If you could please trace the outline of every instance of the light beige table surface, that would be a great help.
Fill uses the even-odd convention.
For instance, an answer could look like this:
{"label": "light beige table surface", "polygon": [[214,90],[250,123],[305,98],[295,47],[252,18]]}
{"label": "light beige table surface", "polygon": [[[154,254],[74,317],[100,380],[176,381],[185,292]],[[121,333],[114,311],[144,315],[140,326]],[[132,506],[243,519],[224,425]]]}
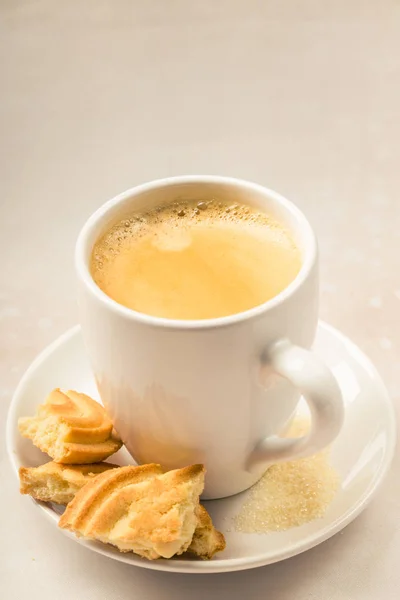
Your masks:
{"label": "light beige table surface", "polygon": [[[400,177],[399,154],[400,126],[400,0],[323,2],[299,0],[130,0],[121,1],[83,0],[1,0],[0,9],[1,92],[0,97],[0,295],[0,414],[3,425],[11,396],[20,377],[38,351],[77,321],[72,256],[75,238],[86,217],[109,197],[139,182],[169,175],[191,173],[227,174],[250,179],[271,186],[299,204],[315,226],[320,241],[322,272],[321,317],[348,334],[376,363],[394,399],[400,396]],[[0,545],[0,598],[113,600],[202,598],[343,599],[394,599],[400,596],[400,487],[397,463],[380,494],[363,515],[343,532],[314,550],[283,563],[245,573],[199,577],[172,575],[139,570],[90,553],[54,530],[25,498],[20,498],[1,443]]]}

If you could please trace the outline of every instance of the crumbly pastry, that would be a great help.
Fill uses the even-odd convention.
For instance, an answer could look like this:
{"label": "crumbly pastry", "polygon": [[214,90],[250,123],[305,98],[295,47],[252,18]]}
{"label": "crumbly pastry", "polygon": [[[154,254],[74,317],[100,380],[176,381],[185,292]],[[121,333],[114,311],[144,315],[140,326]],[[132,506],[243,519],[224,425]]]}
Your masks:
{"label": "crumbly pastry", "polygon": [[19,468],[20,488],[21,494],[28,494],[38,500],[45,502],[52,502],[63,505],[68,504],[74,497],[78,491],[94,477],[103,472],[110,469],[118,468],[118,465],[103,462],[99,463],[82,465],[65,465],[52,461],[37,467],[28,468],[24,467]]}
{"label": "crumbly pastry", "polygon": [[112,544],[123,552],[131,551],[151,560],[161,557],[170,558],[175,555],[179,555],[189,549],[198,521],[199,497],[204,487],[204,478],[205,470],[203,465],[194,465],[163,473],[160,465],[150,464],[136,467],[132,465],[100,474],[81,489],[67,507],[59,522],[59,526],[74,532],[79,536]]}
{"label": "crumbly pastry", "polygon": [[226,546],[224,535],[216,529],[213,524],[210,516],[206,509],[200,504],[197,509],[197,525],[190,545],[187,551],[192,554],[197,556],[205,560],[210,559],[218,552],[223,551]]}
{"label": "crumbly pastry", "polygon": [[103,407],[89,396],[73,391],[68,391],[64,393],[58,389],[54,389],[49,395],[44,404],[39,406],[35,416],[20,418],[18,422],[19,431],[25,437],[29,438],[41,450],[47,453],[55,462],[70,464],[85,464],[99,462],[116,452],[121,446],[122,442],[114,432],[112,423]]}
{"label": "crumbly pastry", "polygon": [[[85,465],[65,465],[52,461],[37,467],[27,468],[23,467],[19,468],[20,486],[20,494],[28,494],[38,500],[45,502],[53,502],[63,505],[68,504],[83,487],[96,476],[109,469],[122,468],[117,465],[105,462]],[[197,522],[193,537],[187,552],[204,559],[211,559],[216,553],[225,549],[225,540],[223,534],[216,530],[208,513],[203,506],[199,505],[196,511]]]}

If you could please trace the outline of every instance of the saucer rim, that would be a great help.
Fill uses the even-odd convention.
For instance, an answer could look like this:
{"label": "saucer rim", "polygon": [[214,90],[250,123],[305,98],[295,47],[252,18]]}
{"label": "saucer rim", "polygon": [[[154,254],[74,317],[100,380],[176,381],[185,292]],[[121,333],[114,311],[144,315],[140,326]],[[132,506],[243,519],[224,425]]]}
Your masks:
{"label": "saucer rim", "polygon": [[[387,410],[387,444],[379,466],[376,470],[368,487],[352,507],[330,524],[300,540],[289,547],[271,555],[271,552],[259,554],[251,558],[243,557],[226,559],[218,557],[210,561],[194,561],[177,559],[172,561],[161,559],[154,561],[148,561],[138,556],[119,553],[111,547],[103,546],[98,542],[76,538],[72,533],[63,530],[64,534],[74,541],[100,554],[127,564],[154,570],[195,574],[204,573],[219,573],[252,569],[275,563],[305,552],[330,538],[352,522],[368,505],[381,486],[391,466],[396,446],[396,417],[394,407],[381,377],[371,361],[360,348],[345,335],[334,327],[320,320],[317,329],[321,329],[334,336],[345,346],[347,351],[362,367],[380,390],[380,397]],[[22,377],[15,391],[8,410],[6,426],[6,444],[8,456],[17,478],[19,466],[14,441],[17,435],[16,429],[17,413],[21,397],[32,375],[36,370],[53,352],[76,336],[80,335],[81,328],[79,324],[69,329],[57,338],[36,356]],[[31,498],[32,502],[43,511],[48,520],[58,523],[58,515],[50,506]]]}

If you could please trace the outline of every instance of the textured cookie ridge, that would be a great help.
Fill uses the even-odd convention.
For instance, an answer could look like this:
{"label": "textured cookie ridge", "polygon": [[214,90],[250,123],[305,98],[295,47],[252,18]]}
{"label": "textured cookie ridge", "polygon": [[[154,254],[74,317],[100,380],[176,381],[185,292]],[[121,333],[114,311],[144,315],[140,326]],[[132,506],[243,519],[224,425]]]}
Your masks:
{"label": "textured cookie ridge", "polygon": [[198,522],[199,497],[204,487],[205,470],[203,465],[194,465],[163,473],[160,465],[150,464],[137,467],[131,466],[105,472],[99,475],[78,492],[60,519],[59,526],[74,532],[79,536],[112,544],[123,552],[131,551],[151,560],[162,557],[167,558],[182,554],[190,547]]}
{"label": "textured cookie ridge", "polygon": [[50,456],[55,462],[70,464],[83,464],[99,462],[116,452],[121,446],[122,442],[113,430],[113,425],[103,406],[88,396],[71,390],[64,392],[57,388],[50,393],[45,402],[37,408],[36,414],[32,417],[23,417],[18,420],[18,427],[21,435],[32,440],[35,446]]}

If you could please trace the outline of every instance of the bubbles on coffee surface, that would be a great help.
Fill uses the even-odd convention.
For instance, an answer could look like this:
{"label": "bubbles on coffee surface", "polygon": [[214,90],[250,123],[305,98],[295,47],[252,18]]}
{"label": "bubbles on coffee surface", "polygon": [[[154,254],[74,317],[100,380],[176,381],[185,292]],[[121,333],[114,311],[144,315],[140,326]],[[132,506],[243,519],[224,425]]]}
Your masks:
{"label": "bubbles on coffee surface", "polygon": [[248,226],[255,235],[264,235],[266,226],[273,232],[277,243],[286,243],[287,236],[281,226],[277,226],[277,223],[266,214],[248,205],[216,198],[204,199],[199,198],[194,200],[180,199],[166,205],[160,205],[145,211],[137,212],[126,216],[109,229],[97,242],[92,257],[92,270],[93,274],[104,271],[105,267],[122,251],[131,244],[133,239],[138,240],[142,237],[147,236],[153,245],[163,251],[178,252],[188,247],[191,243],[190,228],[202,225],[207,227],[236,225],[240,224]]}

